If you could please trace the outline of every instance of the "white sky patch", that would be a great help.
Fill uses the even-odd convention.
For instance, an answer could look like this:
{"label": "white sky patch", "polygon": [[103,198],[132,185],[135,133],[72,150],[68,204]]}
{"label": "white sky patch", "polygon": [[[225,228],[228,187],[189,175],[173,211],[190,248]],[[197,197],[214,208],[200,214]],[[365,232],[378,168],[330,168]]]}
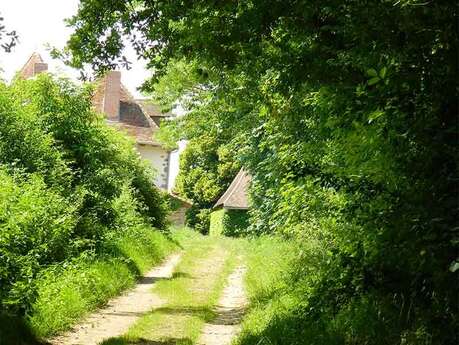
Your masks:
{"label": "white sky patch", "polygon": [[[10,80],[22,67],[33,52],[38,52],[49,66],[50,73],[63,74],[74,79],[79,75],[77,71],[71,69],[59,61],[52,59],[46,49],[46,44],[59,48],[63,48],[72,32],[71,28],[66,27],[64,19],[76,14],[79,0],[0,0],[0,16],[5,18],[4,24],[8,31],[15,30],[19,36],[19,42],[10,54],[0,51],[0,67],[3,71],[0,75],[3,79]],[[145,68],[146,62],[137,60],[134,50],[130,49],[125,53],[132,64],[130,71],[122,70],[122,82],[136,98],[141,94],[136,90],[150,74]]]}

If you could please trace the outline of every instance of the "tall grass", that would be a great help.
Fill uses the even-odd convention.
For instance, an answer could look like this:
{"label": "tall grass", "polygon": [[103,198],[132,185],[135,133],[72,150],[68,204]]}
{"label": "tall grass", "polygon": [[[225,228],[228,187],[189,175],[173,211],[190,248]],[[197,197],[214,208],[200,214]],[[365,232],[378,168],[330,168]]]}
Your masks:
{"label": "tall grass", "polygon": [[246,242],[245,249],[248,269],[245,278],[245,282],[250,304],[249,312],[244,319],[241,333],[236,342],[239,345],[254,345],[271,344],[269,339],[276,338],[266,333],[271,332],[270,326],[283,317],[291,313],[299,298],[289,291],[291,282],[290,269],[298,253],[298,247],[292,242],[288,242],[276,237],[263,236]]}
{"label": "tall grass", "polygon": [[32,312],[28,319],[33,332],[40,338],[47,337],[68,328],[84,315],[107,302],[109,298],[117,295],[123,290],[134,285],[136,278],[146,271],[174,249],[175,245],[163,235],[148,228],[140,228],[113,242],[110,252],[102,256],[83,255],[69,263],[54,266],[42,272],[36,283],[38,296],[32,307]]}

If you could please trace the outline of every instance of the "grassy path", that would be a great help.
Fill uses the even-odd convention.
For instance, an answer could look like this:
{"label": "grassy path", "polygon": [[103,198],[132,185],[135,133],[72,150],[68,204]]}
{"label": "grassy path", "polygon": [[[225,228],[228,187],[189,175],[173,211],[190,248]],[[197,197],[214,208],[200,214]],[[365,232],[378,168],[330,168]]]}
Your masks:
{"label": "grassy path", "polygon": [[243,281],[246,269],[246,266],[238,266],[229,276],[225,287],[223,293],[220,298],[217,308],[215,310],[217,314],[215,318],[206,324],[198,341],[197,345],[230,345],[232,341],[240,331],[240,323],[248,303],[244,287]]}
{"label": "grassy path", "polygon": [[214,310],[226,285],[228,277],[235,267],[239,266],[241,258],[238,254],[238,246],[236,241],[230,239],[206,237],[185,230],[179,231],[176,235],[184,250],[182,257],[171,279],[161,280],[154,286],[153,293],[161,298],[165,302],[162,306],[152,310],[136,322],[123,336],[110,338],[104,341],[102,345],[132,345],[136,344],[153,345],[164,345],[168,344],[187,345],[196,344],[205,325],[217,319],[221,310]]}
{"label": "grassy path", "polygon": [[175,267],[180,259],[180,254],[174,254],[166,259],[164,263],[148,272],[139,282],[134,289],[110,301],[107,307],[92,314],[84,321],[70,331],[60,336],[54,338],[50,340],[50,344],[55,345],[96,345],[108,337],[123,334],[139,317],[153,308],[158,308],[164,303],[159,296],[151,293],[151,289],[157,280],[170,278]]}

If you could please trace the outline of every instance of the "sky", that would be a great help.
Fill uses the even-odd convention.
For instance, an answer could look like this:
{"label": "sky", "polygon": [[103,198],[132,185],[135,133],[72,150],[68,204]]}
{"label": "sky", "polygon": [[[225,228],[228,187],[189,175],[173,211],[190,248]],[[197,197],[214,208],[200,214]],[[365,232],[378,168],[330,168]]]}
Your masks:
{"label": "sky", "polygon": [[[72,30],[65,25],[64,19],[70,17],[76,13],[79,1],[75,0],[0,0],[0,15],[5,18],[3,23],[8,31],[16,30],[19,36],[19,43],[10,54],[0,51],[0,67],[3,71],[0,75],[3,79],[10,80],[18,70],[20,70],[33,52],[38,52],[49,66],[50,71],[57,74],[62,73],[71,78],[76,78],[78,73],[58,61],[51,59],[45,45],[48,44],[54,47],[63,48]],[[145,61],[137,61],[132,50],[125,53],[133,63],[130,71],[122,70],[122,81],[132,94],[139,98],[140,94],[136,89],[149,74],[145,69]]]}

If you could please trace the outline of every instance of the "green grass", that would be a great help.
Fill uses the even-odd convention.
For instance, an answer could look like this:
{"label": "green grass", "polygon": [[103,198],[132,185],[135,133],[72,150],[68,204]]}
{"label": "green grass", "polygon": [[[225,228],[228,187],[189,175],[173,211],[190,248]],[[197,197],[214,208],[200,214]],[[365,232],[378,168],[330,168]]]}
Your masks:
{"label": "green grass", "polygon": [[245,282],[250,304],[249,310],[243,321],[241,333],[235,343],[239,345],[273,345],[265,334],[271,330],[269,326],[273,321],[286,315],[294,308],[298,301],[296,296],[287,292],[289,289],[289,268],[297,254],[296,247],[290,242],[273,237],[262,237],[246,242],[245,247],[248,269],[245,278]]}
{"label": "green grass", "polygon": [[32,331],[40,338],[45,338],[67,329],[91,311],[103,305],[110,299],[129,287],[133,286],[137,278],[148,269],[159,262],[177,247],[162,234],[147,228],[141,228],[133,233],[126,235],[119,240],[112,244],[108,254],[102,257],[91,258],[82,257],[71,263],[51,268],[43,272],[37,281],[38,289],[38,296],[32,307],[32,312],[28,319]]}
{"label": "green grass", "polygon": [[222,234],[223,232],[223,219],[225,215],[225,209],[221,208],[212,212],[210,215],[210,222],[209,235],[214,236],[218,236]]}
{"label": "green grass", "polygon": [[210,320],[215,316],[212,308],[216,303],[221,294],[229,274],[239,260],[238,251],[241,247],[239,241],[218,237],[206,237],[192,231],[182,230],[173,235],[184,248],[184,253],[171,279],[159,281],[154,288],[154,293],[158,294],[166,303],[160,308],[154,310],[136,322],[124,336],[106,340],[102,345],[153,344],[170,344],[187,345],[194,344],[198,337],[205,322]]}

